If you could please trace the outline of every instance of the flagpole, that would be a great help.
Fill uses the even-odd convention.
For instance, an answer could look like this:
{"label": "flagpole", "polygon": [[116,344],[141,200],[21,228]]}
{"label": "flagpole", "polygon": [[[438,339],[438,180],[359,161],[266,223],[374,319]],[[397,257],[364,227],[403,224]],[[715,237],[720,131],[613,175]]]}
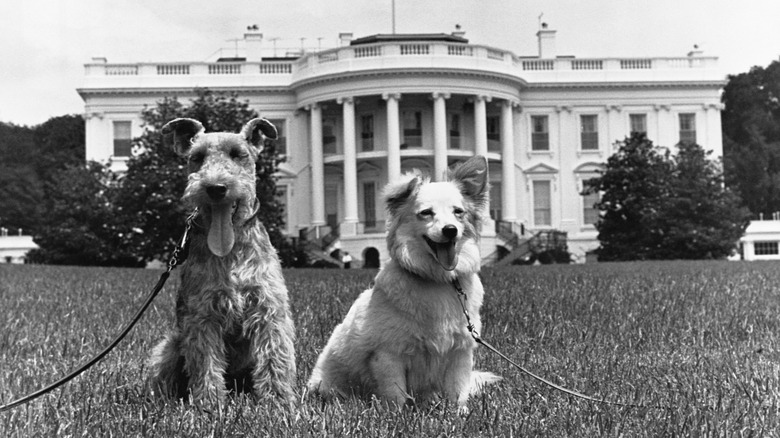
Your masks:
{"label": "flagpole", "polygon": [[391,0],[392,6],[392,34],[395,34],[396,32],[396,17],[395,0]]}

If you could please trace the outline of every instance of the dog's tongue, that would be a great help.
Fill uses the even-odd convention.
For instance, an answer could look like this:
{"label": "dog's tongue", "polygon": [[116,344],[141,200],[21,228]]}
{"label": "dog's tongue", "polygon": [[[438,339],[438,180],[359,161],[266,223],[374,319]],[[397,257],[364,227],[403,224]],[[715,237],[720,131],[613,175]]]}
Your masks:
{"label": "dog's tongue", "polygon": [[448,271],[452,271],[456,267],[457,263],[457,254],[455,250],[455,241],[443,243],[436,243],[436,257],[438,261],[443,268]]}
{"label": "dog's tongue", "polygon": [[232,221],[232,207],[229,203],[225,205],[216,205],[212,206],[211,221],[207,241],[210,251],[218,257],[223,257],[228,254],[232,250],[235,240]]}

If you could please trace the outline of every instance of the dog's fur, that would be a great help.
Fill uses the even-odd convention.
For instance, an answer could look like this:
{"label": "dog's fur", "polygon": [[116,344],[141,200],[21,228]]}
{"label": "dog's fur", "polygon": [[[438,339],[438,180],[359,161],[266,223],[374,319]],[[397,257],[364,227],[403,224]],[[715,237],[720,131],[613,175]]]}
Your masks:
{"label": "dog's fur", "polygon": [[296,374],[294,352],[294,328],[290,313],[287,292],[278,257],[265,229],[257,218],[256,178],[255,165],[265,137],[276,138],[276,128],[265,119],[257,118],[247,123],[239,134],[223,133],[205,133],[200,122],[190,119],[176,119],[165,125],[162,131],[165,139],[189,161],[189,179],[182,201],[189,207],[197,207],[199,211],[189,244],[187,260],[183,267],[176,305],[176,325],[153,351],[150,365],[152,390],[169,396],[190,397],[196,401],[218,401],[230,391],[249,393],[257,397],[278,396],[291,402]]}
{"label": "dog's fur", "polygon": [[487,162],[484,157],[475,156],[449,173],[449,182],[431,182],[419,175],[407,174],[401,181],[388,184],[385,190],[387,214],[387,243],[391,259],[375,278],[374,286],[360,295],[341,324],[336,327],[324,350],[319,357],[306,389],[327,399],[335,395],[375,395],[391,404],[402,405],[408,402],[427,404],[439,400],[442,395],[463,409],[469,396],[483,385],[500,379],[491,373],[473,371],[473,354],[476,344],[467,329],[465,316],[452,282],[456,277],[467,295],[467,307],[476,330],[481,328],[479,313],[483,298],[483,287],[479,278],[480,258],[478,242],[480,225],[488,198]]}

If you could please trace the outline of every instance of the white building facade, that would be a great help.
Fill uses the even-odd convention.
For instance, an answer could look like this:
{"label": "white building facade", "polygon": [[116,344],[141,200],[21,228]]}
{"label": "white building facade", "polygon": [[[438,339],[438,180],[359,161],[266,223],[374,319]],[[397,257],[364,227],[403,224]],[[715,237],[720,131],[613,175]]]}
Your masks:
{"label": "white building facade", "polygon": [[744,235],[740,240],[740,253],[738,258],[749,261],[762,260],[780,260],[780,213],[775,213],[770,220],[759,219],[751,221],[745,231]]}
{"label": "white building facade", "polygon": [[449,166],[480,153],[489,159],[491,186],[490,220],[483,232],[483,255],[489,259],[501,245],[511,251],[512,236],[553,229],[567,232],[569,249],[579,262],[597,246],[595,196],[581,196],[584,180],[594,177],[614,150],[614,143],[639,130],[657,145],[671,147],[681,140],[694,141],[721,157],[720,91],[725,82],[717,69],[717,59],[694,52],[685,57],[584,59],[556,56],[554,30],[539,30],[539,55],[525,58],[506,50],[469,43],[461,34],[379,35],[358,39],[342,33],[342,47],[283,58],[262,58],[263,34],[246,33],[246,58],[232,61],[111,64],[100,58],[87,65],[84,85],[78,90],[85,102],[87,159],[110,161],[119,169],[130,152],[130,139],[141,134],[140,110],[170,95],[186,103],[196,87],[234,92],[281,129],[280,144],[288,158],[281,168],[278,182],[287,206],[287,234],[315,239],[331,235],[327,242],[351,253],[358,261],[377,255],[386,258],[382,187],[408,169],[419,168],[439,180]]}
{"label": "white building facade", "polygon": [[22,264],[26,262],[27,258],[27,254],[30,250],[37,249],[38,245],[34,243],[32,236],[28,235],[23,235],[20,228],[17,234],[10,233],[10,230],[4,227],[0,227],[0,263],[15,264]]}

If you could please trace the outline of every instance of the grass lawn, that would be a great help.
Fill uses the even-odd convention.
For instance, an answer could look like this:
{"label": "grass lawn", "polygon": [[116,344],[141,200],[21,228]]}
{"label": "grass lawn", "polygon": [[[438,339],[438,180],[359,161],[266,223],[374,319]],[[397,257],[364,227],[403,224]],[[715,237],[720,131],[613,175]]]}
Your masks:
{"label": "grass lawn", "polygon": [[[478,351],[477,368],[503,375],[504,381],[469,403],[470,415],[460,417],[450,405],[430,410],[391,411],[354,400],[325,405],[308,399],[291,411],[239,397],[208,413],[191,406],[147,398],[144,383],[148,353],[173,320],[176,274],[135,329],[107,358],[60,390],[0,415],[0,436],[437,436],[702,436],[768,436],[780,432],[780,268],[780,264],[752,262],[670,262],[524,267],[482,271],[486,290],[482,336],[525,367],[565,387],[611,401],[670,406],[667,410],[619,407],[577,400],[533,381],[482,348]],[[158,278],[159,272],[146,270],[0,265],[0,405],[56,380],[102,349],[132,316]],[[297,350],[299,387],[303,387],[319,351],[356,296],[370,284],[374,271],[290,270],[285,272],[298,334]]]}

